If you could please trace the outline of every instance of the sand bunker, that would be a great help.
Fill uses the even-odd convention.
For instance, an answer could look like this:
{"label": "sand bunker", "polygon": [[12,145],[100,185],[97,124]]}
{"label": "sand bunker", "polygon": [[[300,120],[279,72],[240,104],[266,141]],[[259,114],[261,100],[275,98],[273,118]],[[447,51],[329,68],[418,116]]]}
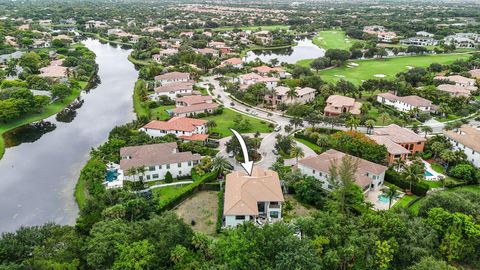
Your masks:
{"label": "sand bunker", "polygon": [[380,78],[383,78],[387,76],[384,74],[376,74],[372,76]]}
{"label": "sand bunker", "polygon": [[359,66],[359,64],[355,63],[351,62],[353,63],[349,63],[349,65],[354,66]]}
{"label": "sand bunker", "polygon": [[413,69],[415,67],[411,66],[405,66],[409,69]]}
{"label": "sand bunker", "polygon": [[343,75],[334,75],[335,77],[344,78],[346,77]]}

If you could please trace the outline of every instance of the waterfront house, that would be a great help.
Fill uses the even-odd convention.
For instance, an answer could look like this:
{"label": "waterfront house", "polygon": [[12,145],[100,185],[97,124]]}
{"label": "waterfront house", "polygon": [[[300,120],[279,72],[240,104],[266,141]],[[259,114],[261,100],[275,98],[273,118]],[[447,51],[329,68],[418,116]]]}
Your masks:
{"label": "waterfront house", "polygon": [[201,136],[205,141],[208,137],[208,129],[206,123],[208,122],[204,120],[184,117],[174,117],[167,121],[162,121],[154,120],[145,125],[138,130],[146,132],[149,135],[153,137],[159,137],[164,136],[168,134],[173,134],[180,138],[187,140],[199,139]]}
{"label": "waterfront house", "polygon": [[161,96],[167,96],[171,99],[175,100],[177,97],[187,95],[191,95],[193,91],[193,82],[189,81],[185,81],[187,82],[181,82],[167,83],[155,88],[154,91],[155,93],[151,95],[150,96],[151,99],[156,100]]}
{"label": "waterfront house", "polygon": [[170,72],[156,76],[155,77],[154,79],[162,85],[168,84],[170,83],[187,82],[189,81],[191,77],[189,73],[179,72]]}
{"label": "waterfront house", "polygon": [[[330,174],[330,169],[332,165],[336,166],[340,165],[344,157],[349,155],[333,149],[329,149],[321,154],[316,156],[309,157],[299,160],[298,165],[298,169],[305,175],[314,177],[320,181],[323,189],[331,191],[333,187],[329,180]],[[360,158],[354,157],[354,158],[358,165],[357,169],[355,172],[355,178],[354,183],[358,185],[362,189],[365,194],[372,190],[376,190],[383,185],[385,174],[387,167]]]}
{"label": "waterfront house", "polygon": [[230,66],[236,68],[243,68],[243,61],[239,58],[229,58],[229,59],[222,61],[220,67]]}
{"label": "waterfront house", "polygon": [[282,219],[282,206],[284,199],[278,173],[255,165],[251,177],[243,171],[234,171],[226,176],[223,212],[224,227],[234,227],[246,221],[250,221],[257,225],[261,225],[265,223],[270,223],[278,221]]}
{"label": "waterfront house", "polygon": [[[201,156],[198,154],[193,154],[190,152],[179,152],[176,141],[169,143],[164,143],[147,145],[123,147],[120,150],[120,167],[121,173],[125,181],[152,181],[164,179],[167,172],[171,173],[173,177],[178,177],[191,175],[192,168],[201,160]],[[143,172],[137,170],[135,173],[129,172],[138,168],[143,168]]]}
{"label": "waterfront house", "polygon": [[326,101],[326,105],[324,109],[325,116],[336,116],[348,113],[355,115],[359,115],[361,113],[360,110],[362,104],[360,102],[356,102],[354,98],[347,97],[339,95],[330,95]]}
{"label": "waterfront house", "polygon": [[189,117],[194,116],[200,113],[212,113],[219,107],[217,103],[213,102],[212,96],[203,96],[197,95],[199,96],[186,96],[176,99],[176,108],[172,109],[171,112],[173,116],[182,117]]}

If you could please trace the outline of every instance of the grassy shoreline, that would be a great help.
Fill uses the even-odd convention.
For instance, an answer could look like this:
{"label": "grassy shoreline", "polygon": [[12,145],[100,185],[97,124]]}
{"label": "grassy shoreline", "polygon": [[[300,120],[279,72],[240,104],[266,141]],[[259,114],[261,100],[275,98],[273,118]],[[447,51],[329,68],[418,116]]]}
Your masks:
{"label": "grassy shoreline", "polygon": [[71,94],[62,101],[64,102],[56,101],[46,106],[43,112],[39,114],[31,114],[24,117],[15,121],[5,124],[0,124],[0,159],[2,158],[5,152],[5,143],[3,138],[3,134],[18,127],[48,118],[49,117],[56,114],[61,111],[77,98],[81,94],[82,90],[86,89],[89,84],[88,82],[80,82],[80,89],[73,89]]}

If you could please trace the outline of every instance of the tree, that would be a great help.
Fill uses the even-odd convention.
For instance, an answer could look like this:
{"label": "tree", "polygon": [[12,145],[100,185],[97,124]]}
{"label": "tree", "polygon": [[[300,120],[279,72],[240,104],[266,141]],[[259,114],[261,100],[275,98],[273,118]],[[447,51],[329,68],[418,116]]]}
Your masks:
{"label": "tree", "polygon": [[224,175],[225,172],[229,171],[232,166],[225,157],[220,156],[216,156],[212,161],[212,170],[216,171],[218,175]]}
{"label": "tree", "polygon": [[51,91],[52,95],[56,97],[61,101],[63,102],[64,99],[72,93],[72,92],[71,88],[67,85],[62,83],[58,83],[53,85]]}
{"label": "tree", "polygon": [[168,170],[165,175],[165,183],[172,183],[173,181],[173,177],[172,175]]}
{"label": "tree", "polygon": [[449,165],[457,160],[457,156],[455,152],[456,151],[448,150],[444,150],[440,153],[440,157],[447,165],[447,169]]}
{"label": "tree", "polygon": [[290,153],[292,154],[290,155],[296,159],[296,166],[298,166],[298,160],[299,158],[303,158],[305,155],[304,151],[303,150],[300,146],[296,146],[292,148]]}
{"label": "tree", "polygon": [[389,200],[389,210],[391,207],[392,201],[397,198],[400,194],[397,189],[396,187],[392,186],[390,187],[385,187],[381,190],[384,196],[388,198]]}
{"label": "tree", "polygon": [[446,148],[445,144],[441,142],[436,141],[431,144],[430,148],[433,154],[435,160],[436,159],[439,157],[440,153],[442,153]]}
{"label": "tree", "polygon": [[381,241],[379,240],[375,242],[376,250],[376,258],[379,269],[388,269],[390,265],[390,263],[393,259],[395,251],[388,241]]}
{"label": "tree", "polygon": [[358,118],[354,117],[350,117],[346,122],[347,123],[345,123],[347,127],[351,130],[355,129],[356,130],[360,124],[360,120]]}
{"label": "tree", "polygon": [[315,59],[310,65],[311,68],[315,69],[318,74],[318,71],[325,68],[330,66],[330,59],[324,57],[320,57],[320,58]]}
{"label": "tree", "polygon": [[382,122],[382,126],[385,126],[385,122],[389,121],[390,119],[390,117],[388,113],[385,112],[381,114],[380,113],[379,118]]}
{"label": "tree", "polygon": [[418,164],[414,163],[409,166],[405,167],[403,173],[405,176],[405,178],[410,184],[409,190],[411,191],[412,189],[412,183],[415,183],[423,179],[424,179],[424,175],[423,168]]}
{"label": "tree", "polygon": [[287,91],[286,95],[287,97],[287,98],[293,101],[294,100],[297,98],[298,98],[298,94],[296,90],[297,89],[291,88]]}
{"label": "tree", "polygon": [[417,262],[414,266],[409,267],[408,270],[455,270],[458,268],[449,265],[444,261],[435,259],[434,257],[423,257],[421,261]]}
{"label": "tree", "polygon": [[116,270],[131,269],[135,270],[148,269],[152,267],[152,263],[154,260],[154,256],[155,247],[146,240],[142,240],[128,244],[121,244],[117,246],[119,254],[114,263],[112,269]]}
{"label": "tree", "polygon": [[33,52],[29,52],[22,55],[19,60],[19,64],[22,68],[27,69],[28,69],[33,73],[38,73],[41,63],[41,59],[39,55],[37,53]]}
{"label": "tree", "polygon": [[217,125],[215,121],[213,120],[208,120],[206,124],[208,128],[216,127]]}
{"label": "tree", "polygon": [[433,132],[433,129],[429,126],[424,125],[424,126],[421,127],[421,131],[424,132],[424,137],[427,138],[427,134]]}
{"label": "tree", "polygon": [[371,134],[375,124],[375,121],[372,119],[370,119],[366,121],[365,124],[367,128],[367,134]]}
{"label": "tree", "polygon": [[388,54],[385,48],[378,48],[376,51],[376,55],[381,59],[386,56],[388,56]]}
{"label": "tree", "polygon": [[330,59],[332,61],[337,61],[341,64],[342,64],[350,58],[350,52],[345,50],[337,49],[328,49],[325,53],[325,57]]}
{"label": "tree", "polygon": [[9,60],[8,61],[5,68],[5,74],[7,77],[16,76],[17,74],[17,67],[16,69],[17,63],[17,59],[13,59],[13,58]]}
{"label": "tree", "polygon": [[[355,175],[358,168],[358,164],[359,160],[349,155],[345,155],[342,159],[340,163],[338,164],[332,162],[329,169],[328,177],[328,181],[333,188],[333,193],[335,197],[341,213],[346,214],[350,211],[349,207],[351,204],[352,197],[348,196],[354,187]],[[355,200],[354,204],[358,202]]]}

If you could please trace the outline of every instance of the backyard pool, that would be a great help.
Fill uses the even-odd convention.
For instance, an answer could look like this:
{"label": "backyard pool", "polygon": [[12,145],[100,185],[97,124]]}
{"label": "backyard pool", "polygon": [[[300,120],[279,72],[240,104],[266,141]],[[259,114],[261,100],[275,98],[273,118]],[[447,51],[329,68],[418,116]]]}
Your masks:
{"label": "backyard pool", "polygon": [[388,196],[383,195],[379,195],[378,197],[378,201],[382,203],[389,203],[390,199]]}
{"label": "backyard pool", "polygon": [[430,177],[434,176],[430,171],[426,170],[425,171],[425,175],[426,177]]}
{"label": "backyard pool", "polygon": [[117,180],[118,174],[117,170],[107,170],[106,177],[106,181],[111,182]]}

